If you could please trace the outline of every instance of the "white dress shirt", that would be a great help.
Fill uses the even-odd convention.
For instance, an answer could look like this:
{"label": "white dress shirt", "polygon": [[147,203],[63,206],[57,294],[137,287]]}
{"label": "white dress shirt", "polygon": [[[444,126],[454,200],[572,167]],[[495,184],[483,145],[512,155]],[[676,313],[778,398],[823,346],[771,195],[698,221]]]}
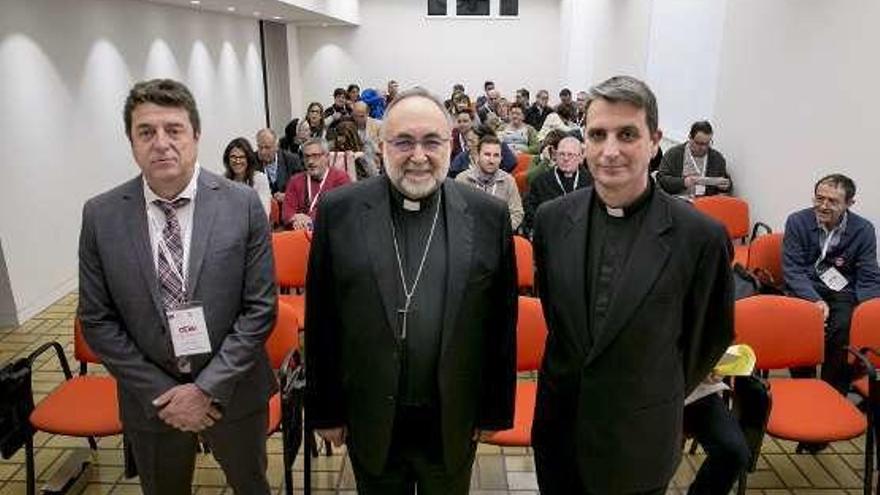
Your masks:
{"label": "white dress shirt", "polygon": [[[196,164],[190,181],[180,194],[171,201],[181,198],[186,198],[190,200],[186,205],[179,207],[175,211],[181,230],[181,237],[183,248],[183,286],[186,291],[186,279],[188,271],[193,219],[193,214],[195,206],[195,198],[197,190],[197,181],[199,174],[200,166]],[[146,205],[147,220],[154,264],[158,275],[158,257],[159,243],[166,221],[165,213],[152,202],[158,199],[165,200],[154,192],[144,177],[144,197]]]}

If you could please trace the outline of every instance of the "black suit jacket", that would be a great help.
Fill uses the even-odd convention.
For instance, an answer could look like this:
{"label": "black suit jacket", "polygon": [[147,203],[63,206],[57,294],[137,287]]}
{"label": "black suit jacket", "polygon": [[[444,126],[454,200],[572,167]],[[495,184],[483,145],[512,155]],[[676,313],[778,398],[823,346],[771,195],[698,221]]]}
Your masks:
{"label": "black suit jacket", "polygon": [[[683,171],[684,150],[687,143],[682,143],[671,148],[663,155],[657,174],[657,180],[661,187],[669,194],[679,194],[685,191],[684,178],[682,177]],[[722,154],[715,149],[709,148],[704,176],[709,177],[722,177],[730,179],[726,167],[726,162]],[[716,186],[706,186],[705,195],[714,195],[721,192],[730,193],[734,189],[731,181],[731,187],[726,191],[720,191]]]}
{"label": "black suit jacket", "polygon": [[274,183],[270,182],[270,188],[272,193],[285,192],[288,180],[295,174],[304,170],[304,167],[299,157],[295,154],[283,149],[278,149],[277,156],[278,164],[276,182]]}
{"label": "black suit jacket", "polygon": [[588,493],[633,493],[667,485],[680,460],[683,399],[706,376],[733,338],[733,284],[730,268],[730,244],[724,228],[681,201],[655,189],[643,223],[601,328],[593,329],[593,346],[587,350],[581,335],[587,326],[586,262],[589,208],[594,188],[585,188],[542,205],[537,212],[534,242],[540,296],[549,331],[539,379],[538,395],[533,430],[533,445],[536,450],[557,444],[560,438],[572,438],[578,470]]}
{"label": "black suit jacket", "polygon": [[[401,367],[397,328],[396,299],[399,278],[392,240],[389,184],[383,175],[328,192],[320,201],[309,261],[306,296],[306,343],[309,422],[318,429],[347,425],[349,451],[370,471],[379,474],[385,465],[394,423]],[[447,234],[448,271],[437,381],[445,465],[452,471],[470,458],[473,429],[502,430],[512,426],[515,382],[515,330],[517,307],[515,260],[508,210],[504,203],[476,189],[447,180],[443,185]]]}
{"label": "black suit jacket", "polygon": [[[533,227],[534,218],[538,208],[544,203],[563,195],[563,192],[559,184],[554,167],[539,174],[531,183],[527,194],[524,200],[524,218],[522,226],[526,235],[530,235]],[[593,184],[592,176],[585,166],[580,166],[578,172],[577,183],[574,189],[580,189]]]}

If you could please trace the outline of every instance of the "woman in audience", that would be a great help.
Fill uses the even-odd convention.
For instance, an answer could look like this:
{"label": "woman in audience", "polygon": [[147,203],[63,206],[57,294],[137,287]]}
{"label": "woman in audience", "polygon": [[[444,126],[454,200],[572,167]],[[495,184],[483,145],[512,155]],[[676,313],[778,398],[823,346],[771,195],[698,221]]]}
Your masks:
{"label": "woman in audience", "polygon": [[509,123],[499,132],[500,139],[515,151],[521,153],[530,153],[534,154],[537,150],[539,143],[535,129],[524,122],[525,111],[521,104],[514,102],[510,107],[509,115],[510,119]]}
{"label": "woman in audience", "polygon": [[558,129],[571,134],[576,135],[583,141],[583,137],[576,121],[577,117],[577,110],[573,103],[562,103],[557,106],[556,112],[549,114],[546,119],[543,126],[539,132],[538,138],[541,142],[551,130]]}
{"label": "woman in audience", "polygon": [[241,136],[232,140],[227,146],[223,155],[223,160],[225,171],[225,177],[236,182],[241,182],[255,189],[259,197],[268,217],[270,212],[271,191],[267,176],[259,170],[259,163],[258,158],[248,140]]}
{"label": "woman in audience", "polygon": [[325,123],[323,118],[324,110],[322,105],[317,102],[313,102],[308,105],[306,114],[299,126],[297,130],[297,144],[300,145],[308,139],[313,138],[325,138]]}
{"label": "woman in audience", "polygon": [[329,161],[331,167],[340,169],[346,172],[352,182],[377,175],[378,171],[375,154],[370,158],[364,151],[364,144],[359,135],[354,121],[348,118],[344,118],[336,126],[336,134],[333,145],[333,151],[329,153]]}
{"label": "woman in audience", "polygon": [[285,127],[284,134],[279,141],[279,148],[298,155],[300,154],[300,144],[297,138],[297,133],[300,119],[296,118],[290,121]]}

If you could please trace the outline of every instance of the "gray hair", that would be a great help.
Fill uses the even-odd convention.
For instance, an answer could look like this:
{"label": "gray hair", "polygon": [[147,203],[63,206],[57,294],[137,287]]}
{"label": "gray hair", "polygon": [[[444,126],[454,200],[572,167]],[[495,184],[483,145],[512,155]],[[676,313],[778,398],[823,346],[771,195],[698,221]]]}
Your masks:
{"label": "gray hair", "polygon": [[258,140],[260,136],[264,134],[268,134],[272,137],[273,141],[277,141],[277,135],[273,129],[269,128],[263,128],[256,133],[256,137]]}
{"label": "gray hair", "polygon": [[324,138],[318,137],[311,137],[304,142],[300,148],[304,150],[307,146],[311,146],[315,145],[319,146],[324,153],[329,153],[329,147],[327,142]]}
{"label": "gray hair", "polygon": [[645,110],[648,129],[652,134],[658,131],[658,109],[655,95],[645,82],[630,76],[614,76],[590,88],[585,106],[585,113],[593,102],[600,99],[613,103],[624,102]]}
{"label": "gray hair", "polygon": [[424,88],[418,86],[399,93],[397,95],[386,108],[382,128],[382,136],[384,137],[385,124],[387,117],[396,106],[401,102],[407,99],[415,97],[425,98],[430,101],[441,111],[450,127],[454,127],[454,121],[446,108],[443,100],[431,92]]}

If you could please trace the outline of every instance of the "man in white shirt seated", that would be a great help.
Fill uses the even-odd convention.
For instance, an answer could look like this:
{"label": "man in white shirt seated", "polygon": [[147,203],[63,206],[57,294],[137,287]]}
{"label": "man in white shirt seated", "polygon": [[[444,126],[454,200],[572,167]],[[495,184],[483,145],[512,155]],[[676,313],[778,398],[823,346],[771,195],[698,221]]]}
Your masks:
{"label": "man in white shirt seated", "polygon": [[712,125],[707,121],[698,121],[692,125],[687,142],[670,148],[664,155],[657,174],[657,179],[661,187],[669,194],[690,197],[707,196],[722,193],[729,193],[732,189],[732,182],[727,172],[725,159],[721,153],[711,147],[713,134]]}

